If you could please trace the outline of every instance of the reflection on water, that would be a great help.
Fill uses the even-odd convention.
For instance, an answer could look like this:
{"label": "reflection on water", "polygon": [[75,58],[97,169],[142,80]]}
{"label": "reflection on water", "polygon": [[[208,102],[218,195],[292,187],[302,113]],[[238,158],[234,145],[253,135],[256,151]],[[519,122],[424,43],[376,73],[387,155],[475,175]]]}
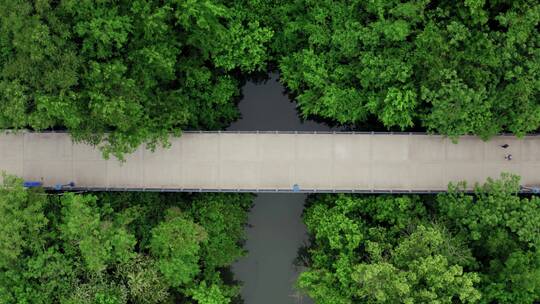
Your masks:
{"label": "reflection on water", "polygon": [[[254,202],[254,206],[249,217],[250,226],[247,230],[248,239],[245,247],[249,251],[247,256],[239,261],[232,267],[237,279],[244,282],[242,296],[246,304],[294,304],[298,303],[309,304],[313,302],[309,299],[301,296],[294,288],[295,281],[299,271],[293,264],[297,256],[298,249],[307,241],[306,229],[301,219],[303,207],[306,196],[301,194],[259,194]],[[263,83],[257,84],[250,82],[243,87],[243,97],[239,104],[239,108],[242,115],[241,119],[230,126],[227,130],[258,131],[324,131],[335,130],[326,125],[312,121],[301,122],[297,114],[296,107],[284,93],[284,89],[277,81],[277,74],[271,74],[270,79]]]}
{"label": "reflection on water", "polygon": [[301,220],[301,216],[306,195],[302,194],[283,194],[259,194],[255,200],[255,204],[250,214],[249,221],[250,226],[247,230],[247,237],[246,248],[249,254],[232,267],[237,279],[243,282],[242,296],[246,304],[291,304],[300,303],[307,304],[313,302],[300,294],[293,288],[299,271],[293,263],[297,256],[298,248],[307,241],[306,229]]}
{"label": "reflection on water", "polygon": [[233,130],[252,131],[256,130],[263,131],[320,131],[339,130],[331,128],[327,125],[309,120],[302,122],[296,110],[296,104],[290,101],[288,97],[284,92],[284,87],[279,83],[277,74],[269,74],[270,78],[264,82],[259,84],[248,82],[242,89],[243,97],[238,106],[242,116],[241,119],[231,124],[227,130]]}

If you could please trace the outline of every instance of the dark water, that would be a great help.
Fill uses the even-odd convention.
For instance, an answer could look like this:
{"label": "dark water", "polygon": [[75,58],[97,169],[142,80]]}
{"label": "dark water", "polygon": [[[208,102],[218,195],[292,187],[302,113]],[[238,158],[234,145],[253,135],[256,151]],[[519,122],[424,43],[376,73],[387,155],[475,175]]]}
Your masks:
{"label": "dark water", "polygon": [[236,263],[233,267],[233,271],[237,279],[243,282],[242,296],[246,304],[273,304],[314,303],[305,296],[302,296],[294,287],[297,276],[300,270],[294,264],[299,247],[306,242],[306,231],[301,219],[304,202],[306,196],[302,194],[262,194],[257,197],[249,218],[249,223],[251,227],[247,229],[248,240],[245,247],[249,252],[247,256]]}
{"label": "dark water", "polygon": [[[298,249],[307,241],[306,229],[301,219],[303,207],[306,196],[302,194],[259,194],[255,200],[249,219],[250,226],[247,230],[248,239],[245,247],[249,252],[247,256],[236,263],[233,268],[237,279],[244,282],[242,296],[246,304],[292,304],[301,303],[308,304],[313,302],[305,296],[301,296],[294,288],[296,278],[300,270],[293,263],[297,256]],[[297,113],[295,104],[291,102],[284,92],[284,88],[277,82],[277,74],[272,74],[266,82],[258,84],[249,81],[243,88],[243,98],[239,104],[242,118],[230,126],[227,130],[258,131],[324,131],[335,130],[326,125],[310,121],[302,122]]]}
{"label": "dark water", "polygon": [[264,82],[259,84],[252,82],[248,82],[242,89],[243,97],[238,106],[242,116],[239,120],[231,124],[227,130],[232,130],[251,131],[255,130],[264,131],[323,131],[338,130],[327,125],[310,120],[302,122],[296,108],[296,104],[290,101],[283,86],[279,83],[277,74],[269,74],[270,78]]}

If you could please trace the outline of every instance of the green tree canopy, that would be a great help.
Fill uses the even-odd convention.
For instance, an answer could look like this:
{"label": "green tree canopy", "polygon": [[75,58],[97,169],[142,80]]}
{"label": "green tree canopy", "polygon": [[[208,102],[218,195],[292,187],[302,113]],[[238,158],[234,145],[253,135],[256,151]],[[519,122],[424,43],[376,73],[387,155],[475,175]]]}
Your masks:
{"label": "green tree canopy", "polygon": [[441,213],[441,219],[447,221],[447,226],[458,233],[459,238],[467,241],[474,254],[478,258],[483,277],[482,286],[485,291],[483,297],[485,303],[497,302],[502,303],[533,303],[540,300],[540,198],[535,196],[531,198],[521,198],[515,194],[519,191],[519,178],[515,176],[504,176],[502,180],[490,181],[476,190],[476,196],[463,195],[459,185],[452,188],[450,194],[438,197],[438,206]]}
{"label": "green tree canopy", "polygon": [[[225,280],[222,272],[244,253],[240,246],[244,239],[244,226],[247,221],[247,212],[251,204],[251,197],[247,195],[226,194],[198,195],[142,193],[99,193],[92,195],[65,193],[61,196],[48,194],[39,189],[27,189],[22,186],[22,180],[11,176],[6,176],[0,190],[0,303],[124,304],[133,303],[150,304],[179,302],[184,303],[229,303],[239,295],[239,287]],[[231,209],[219,215],[221,222],[214,223],[192,214],[192,209],[201,208],[214,217],[224,209],[226,203]],[[204,246],[209,244],[227,244],[227,250],[219,254],[219,266]]]}
{"label": "green tree canopy", "polygon": [[232,76],[235,70],[250,72],[264,67],[266,63],[266,43],[272,36],[272,32],[247,17],[241,6],[234,6],[218,0],[116,1],[36,1],[16,0],[0,2],[0,128],[20,128],[29,127],[39,130],[57,127],[67,128],[75,139],[101,145],[106,155],[110,153],[120,156],[146,142],[151,147],[165,142],[170,134],[179,135],[182,128],[222,128],[238,116],[233,100],[238,94],[238,83]]}
{"label": "green tree canopy", "polygon": [[540,199],[536,197],[529,198],[517,196],[520,178],[504,174],[500,180],[490,180],[473,194],[466,194],[462,191],[463,184],[452,185],[447,193],[436,196],[371,196],[349,195],[321,195],[310,198],[304,219],[313,239],[308,252],[307,263],[308,270],[301,273],[297,285],[318,303],[451,303],[533,303],[540,300],[540,249],[539,245],[540,227]]}
{"label": "green tree canopy", "polygon": [[174,210],[169,210],[169,219],[161,223],[152,230],[152,237],[150,247],[152,254],[158,258],[157,262],[160,270],[172,286],[176,287],[191,282],[200,271],[198,263],[200,256],[200,245],[207,240],[207,232],[200,226],[187,219],[182,218],[180,214],[175,214]]}
{"label": "green tree canopy", "polygon": [[271,7],[259,1],[249,2],[268,15],[263,22],[276,29],[272,47],[274,59],[278,62],[282,81],[294,94],[303,115],[323,117],[345,125],[364,122],[374,116],[387,128],[402,129],[419,126],[431,131],[454,137],[465,134],[475,134],[488,137],[502,131],[508,131],[520,135],[540,128],[540,37],[539,33],[540,5],[536,0],[502,1],[407,1],[395,0],[373,1],[349,0],[340,1],[322,0],[283,0]]}

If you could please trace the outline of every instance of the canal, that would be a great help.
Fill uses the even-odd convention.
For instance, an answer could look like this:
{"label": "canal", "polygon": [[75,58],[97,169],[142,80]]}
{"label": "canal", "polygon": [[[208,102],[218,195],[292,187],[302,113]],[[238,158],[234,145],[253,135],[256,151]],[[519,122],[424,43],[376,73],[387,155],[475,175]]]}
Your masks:
{"label": "canal", "polygon": [[[300,303],[304,304],[313,303],[310,299],[299,294],[294,287],[295,281],[300,271],[294,264],[299,248],[307,242],[307,232],[301,218],[306,195],[302,194],[258,194],[254,201],[254,205],[249,216],[249,224],[247,228],[247,241],[245,246],[249,254],[233,265],[233,271],[237,279],[243,282],[242,295],[245,304],[293,304]],[[328,131],[333,129],[324,124],[311,121],[302,122],[296,110],[296,105],[290,101],[284,90],[283,86],[277,81],[278,74],[271,74],[269,79],[263,83],[248,82],[242,89],[243,97],[238,106],[243,117],[231,125],[228,130],[254,131]]]}

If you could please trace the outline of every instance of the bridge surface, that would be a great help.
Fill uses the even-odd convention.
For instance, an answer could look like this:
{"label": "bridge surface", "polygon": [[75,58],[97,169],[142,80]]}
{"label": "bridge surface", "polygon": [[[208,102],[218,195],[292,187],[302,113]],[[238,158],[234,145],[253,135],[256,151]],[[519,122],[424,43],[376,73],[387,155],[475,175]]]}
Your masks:
{"label": "bridge surface", "polygon": [[[73,181],[76,188],[95,190],[196,191],[216,191],[291,192],[296,183],[301,192],[383,192],[392,191],[433,192],[446,190],[449,182],[464,180],[471,185],[477,182],[484,182],[487,177],[498,177],[502,171],[521,175],[523,185],[540,185],[540,136],[530,136],[520,139],[510,136],[498,136],[487,142],[475,137],[461,137],[456,145],[445,137],[406,133],[385,134],[377,133],[216,132],[186,132],[179,138],[171,138],[171,148],[159,148],[153,153],[143,148],[128,156],[123,164],[115,159],[104,160],[100,151],[89,145],[73,143],[67,133],[35,133],[26,132],[17,134],[0,134],[0,169],[21,176],[27,180],[40,180],[48,187]],[[507,154],[512,154],[512,161],[504,159]],[[502,148],[503,143],[510,146],[506,149]]]}

